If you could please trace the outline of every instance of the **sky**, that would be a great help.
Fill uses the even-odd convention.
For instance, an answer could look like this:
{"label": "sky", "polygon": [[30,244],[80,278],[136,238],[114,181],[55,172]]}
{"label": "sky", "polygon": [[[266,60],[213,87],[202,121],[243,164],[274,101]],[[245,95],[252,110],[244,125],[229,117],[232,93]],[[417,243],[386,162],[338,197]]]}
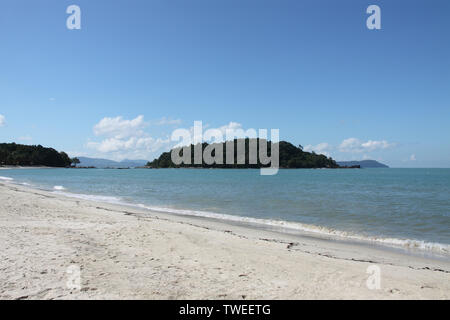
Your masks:
{"label": "sky", "polygon": [[[425,1],[295,0],[74,0],[2,0],[0,7],[0,141],[49,146],[73,156],[89,156],[120,160],[125,158],[151,160],[174,145],[170,135],[177,128],[192,128],[195,121],[202,121],[204,128],[279,129],[281,139],[339,160],[375,159],[394,167],[450,167],[450,0]],[[381,29],[367,29],[368,5],[379,5],[381,12]],[[69,5],[77,5],[81,11],[81,29],[67,29],[68,9]]]}

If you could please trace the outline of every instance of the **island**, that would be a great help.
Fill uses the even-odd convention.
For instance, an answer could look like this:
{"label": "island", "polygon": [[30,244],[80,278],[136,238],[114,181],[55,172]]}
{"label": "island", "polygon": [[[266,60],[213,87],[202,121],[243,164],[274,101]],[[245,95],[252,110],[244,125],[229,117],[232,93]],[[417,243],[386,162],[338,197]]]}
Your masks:
{"label": "island", "polygon": [[[317,154],[314,152],[306,152],[301,145],[297,147],[290,143],[282,140],[279,144],[279,162],[280,168],[341,168],[332,158],[321,154]],[[218,143],[219,147],[223,148],[223,164],[206,164],[203,160],[203,164],[194,164],[194,145],[190,145],[191,153],[191,164],[182,164],[178,165],[173,162],[171,158],[171,151],[162,153],[159,158],[147,163],[146,167],[151,168],[234,168],[238,169],[251,168],[258,169],[270,166],[268,165],[263,165],[258,156],[257,164],[249,164],[249,146],[251,139],[247,138],[245,141],[245,164],[237,164],[236,158],[237,158],[236,152],[239,139],[234,139],[234,164],[226,164],[226,156],[227,152],[225,147],[226,143]],[[202,145],[202,152],[209,144],[204,142]],[[271,147],[271,143],[268,143],[268,150],[270,154]],[[258,146],[259,144],[259,139],[256,139]]]}

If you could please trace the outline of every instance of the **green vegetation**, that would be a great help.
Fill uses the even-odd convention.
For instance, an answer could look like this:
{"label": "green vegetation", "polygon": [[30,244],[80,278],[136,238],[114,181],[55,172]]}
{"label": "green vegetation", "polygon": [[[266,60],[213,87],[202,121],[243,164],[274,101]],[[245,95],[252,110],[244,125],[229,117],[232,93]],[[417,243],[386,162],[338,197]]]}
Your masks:
{"label": "green vegetation", "polygon": [[[319,155],[314,153],[305,152],[301,146],[297,147],[286,141],[281,141],[279,144],[280,168],[337,168],[339,167],[334,160],[323,155]],[[234,158],[235,160],[233,165],[227,165],[225,160],[226,158],[226,152],[225,143],[218,144],[224,151],[223,153],[224,157],[223,164],[219,164],[207,165],[206,163],[194,165],[194,146],[191,144],[191,164],[182,164],[178,166],[173,163],[171,159],[171,151],[163,153],[159,158],[147,163],[147,167],[158,168],[168,168],[191,167],[216,168],[260,168],[270,166],[261,164],[258,157],[258,164],[249,164],[249,141],[248,137],[245,141],[245,164],[237,164],[237,139],[234,140]],[[204,150],[208,145],[207,143],[203,143],[202,150]],[[271,142],[268,145],[268,152],[270,155],[271,146]]]}
{"label": "green vegetation", "polygon": [[46,148],[40,145],[35,146],[31,146],[12,143],[2,143],[0,146],[0,165],[9,165],[32,166],[66,167],[71,165],[72,161],[65,152],[59,152],[51,148]]}
{"label": "green vegetation", "polygon": [[76,157],[75,157],[71,159],[71,162],[75,168],[77,165],[78,164],[80,164],[80,160]]}

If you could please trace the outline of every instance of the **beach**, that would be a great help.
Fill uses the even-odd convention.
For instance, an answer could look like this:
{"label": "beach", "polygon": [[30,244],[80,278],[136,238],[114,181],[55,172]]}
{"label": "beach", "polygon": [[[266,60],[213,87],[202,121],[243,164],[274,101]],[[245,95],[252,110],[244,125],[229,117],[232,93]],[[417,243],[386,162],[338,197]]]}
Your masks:
{"label": "beach", "polygon": [[[0,299],[448,299],[450,295],[450,266],[447,261],[435,260],[342,242],[305,236],[301,237],[192,217],[184,217],[134,208],[65,197],[54,193],[0,182]],[[380,273],[379,289],[367,285],[369,266],[378,266]],[[79,271],[79,287],[73,285],[73,268]]]}

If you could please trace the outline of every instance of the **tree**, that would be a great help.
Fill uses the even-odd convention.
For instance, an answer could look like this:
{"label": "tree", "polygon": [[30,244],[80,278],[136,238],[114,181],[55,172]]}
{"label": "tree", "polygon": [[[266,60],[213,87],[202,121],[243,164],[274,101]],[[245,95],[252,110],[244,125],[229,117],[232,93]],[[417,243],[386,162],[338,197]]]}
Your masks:
{"label": "tree", "polygon": [[71,159],[71,165],[72,163],[74,167],[76,167],[78,163],[79,164],[80,164],[80,160],[76,157],[75,157]]}

